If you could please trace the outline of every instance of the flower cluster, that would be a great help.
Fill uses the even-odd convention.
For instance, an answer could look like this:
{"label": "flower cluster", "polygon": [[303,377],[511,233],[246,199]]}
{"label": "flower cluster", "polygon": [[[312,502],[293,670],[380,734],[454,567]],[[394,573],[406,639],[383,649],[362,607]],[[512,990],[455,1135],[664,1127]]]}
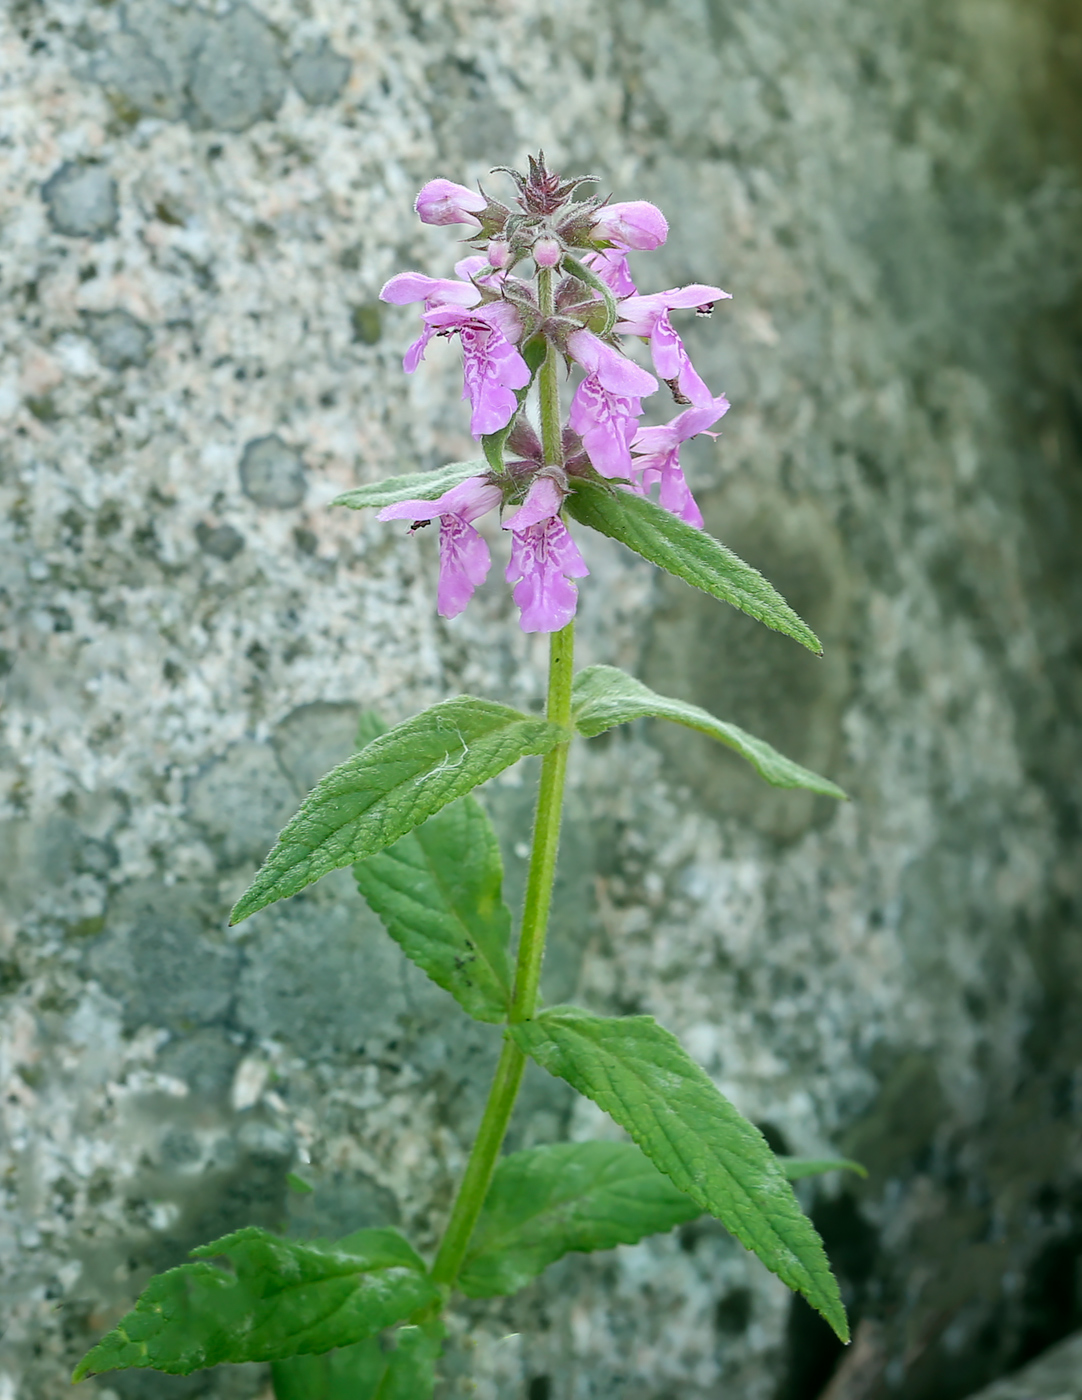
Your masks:
{"label": "flower cluster", "polygon": [[[409,271],[389,279],[379,296],[393,304],[422,303],[422,331],[403,359],[406,372],[415,372],[433,336],[459,337],[473,436],[498,441],[492,469],[460,483],[435,500],[411,500],[384,508],[380,520],[410,519],[414,528],[440,519],[439,613],[450,618],[462,611],[490,568],[489,549],[473,522],[490,511],[512,509],[502,522],[513,538],[508,572],[524,631],[556,631],[576,613],[577,591],[573,581],[589,572],[561,516],[574,476],[611,481],[613,488],[649,495],[657,485],[660,505],[698,528],[703,520],[684,478],[678,455],[682,442],[711,428],[730,406],[724,396],[714,396],[694,368],[669,315],[689,308],[705,317],[728,294],[717,287],[697,284],[641,296],[630,275],[628,251],[658,249],[669,229],[662,212],[645,201],[615,203],[575,195],[590,178],[564,182],[546,168],[543,153],[524,174],[507,171],[518,187],[517,210],[444,178],[428,182],[416,198],[415,211],[427,225],[466,224],[475,252],[455,264],[456,279],[440,279]],[[555,354],[584,372],[572,398],[567,425],[538,437],[524,409],[539,364]],[[641,426],[642,399],[658,390],[658,379],[626,356],[621,336],[638,336],[648,343],[654,369],[683,411],[663,426]],[[515,275],[523,262],[532,263],[534,277]],[[503,461],[504,440],[514,458]]]}

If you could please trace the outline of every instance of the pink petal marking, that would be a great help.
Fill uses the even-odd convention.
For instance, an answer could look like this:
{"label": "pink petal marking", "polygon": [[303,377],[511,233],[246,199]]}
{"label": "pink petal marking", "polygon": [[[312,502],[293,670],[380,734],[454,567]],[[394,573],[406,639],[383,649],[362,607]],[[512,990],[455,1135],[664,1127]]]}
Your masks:
{"label": "pink petal marking", "polygon": [[589,571],[567,528],[558,516],[512,533],[511,560],[506,572],[507,582],[515,583],[513,597],[521,612],[521,627],[524,632],[550,632],[560,630],[573,618],[577,605],[577,590],[570,580],[587,576]]}
{"label": "pink petal marking", "polygon": [[613,393],[628,396],[639,397],[655,392],[658,386],[653,376],[630,360],[618,350],[608,345],[592,332],[584,328],[572,333],[567,339],[568,351],[577,362],[591,374],[595,374],[603,387]]}

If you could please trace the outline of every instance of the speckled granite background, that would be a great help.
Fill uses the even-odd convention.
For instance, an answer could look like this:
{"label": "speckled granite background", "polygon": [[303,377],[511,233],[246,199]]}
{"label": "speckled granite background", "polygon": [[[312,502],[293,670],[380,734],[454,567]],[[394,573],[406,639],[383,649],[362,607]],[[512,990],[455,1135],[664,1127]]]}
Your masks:
{"label": "speckled granite background", "polygon": [[[665,207],[674,230],[666,250],[639,264],[645,286],[716,280],[735,298],[689,337],[710,381],[734,401],[720,444],[696,443],[692,472],[714,531],[768,573],[825,637],[823,663],[594,538],[582,608],[582,660],[615,663],[745,725],[849,787],[851,805],[766,790],[704,739],[641,725],[578,751],[547,992],[608,1012],[650,1011],[678,1033],[734,1100],[793,1152],[846,1149],[869,1164],[867,1185],[828,1181],[807,1191],[863,1330],[861,1400],[956,1400],[1082,1323],[1082,1195],[1078,810],[1082,404],[1078,251],[1082,220],[1082,29],[1068,0],[359,0],[269,0],[214,8],[162,0],[8,0],[0,15],[0,254],[4,824],[0,929],[4,1085],[1,1400],[66,1396],[70,1365],[156,1270],[217,1233],[250,1221],[310,1234],[396,1220],[430,1246],[462,1162],[497,1041],[404,964],[341,877],[227,932],[225,913],[301,793],[347,751],[362,706],[396,719],[459,689],[537,705],[544,646],[519,634],[500,573],[452,625],[434,616],[434,542],[324,507],[344,486],[462,455],[469,447],[452,352],[439,345],[412,381],[398,370],[413,314],[376,303],[382,280],[406,265],[445,275],[456,253],[452,231],[417,227],[409,204],[429,176],[473,179],[542,145],[556,164]],[[444,1393],[533,1400],[814,1400],[839,1358],[822,1328],[716,1226],[705,1223],[630,1250],[564,1262],[518,1299],[462,1313],[478,1340],[448,1357]],[[537,1073],[512,1130],[518,1144],[606,1132],[605,1122]],[[145,1373],[89,1383],[105,1398],[268,1395],[257,1366],[175,1380]],[[517,893],[534,775],[526,768],[488,791]],[[317,1186],[310,1198],[286,1192],[293,1167]]]}

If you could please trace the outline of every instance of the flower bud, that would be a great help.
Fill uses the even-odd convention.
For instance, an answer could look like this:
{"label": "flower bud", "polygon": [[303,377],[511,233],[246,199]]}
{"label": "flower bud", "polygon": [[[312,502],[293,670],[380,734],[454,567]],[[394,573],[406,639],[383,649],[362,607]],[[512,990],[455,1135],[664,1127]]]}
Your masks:
{"label": "flower bud", "polygon": [[487,246],[487,257],[490,266],[496,269],[504,269],[511,260],[511,249],[509,243],[503,239],[492,239]]}
{"label": "flower bud", "polygon": [[418,194],[414,207],[422,222],[432,225],[442,225],[461,223],[481,228],[481,220],[474,216],[487,208],[488,202],[485,196],[468,188],[445,179],[436,179],[427,183]]}
{"label": "flower bud", "polygon": [[668,229],[667,221],[659,209],[645,201],[631,201],[603,206],[596,213],[593,223],[594,238],[603,239],[623,247],[640,250],[654,250],[666,241]]}
{"label": "flower bud", "polygon": [[543,237],[535,243],[532,252],[534,260],[539,268],[553,268],[560,262],[563,251],[561,245],[554,237]]}

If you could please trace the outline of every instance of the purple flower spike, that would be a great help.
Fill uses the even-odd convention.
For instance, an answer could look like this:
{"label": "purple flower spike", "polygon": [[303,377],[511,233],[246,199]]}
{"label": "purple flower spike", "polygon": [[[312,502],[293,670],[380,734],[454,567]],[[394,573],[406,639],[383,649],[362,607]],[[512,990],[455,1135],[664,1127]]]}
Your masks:
{"label": "purple flower spike", "polygon": [[669,311],[675,309],[702,308],[711,307],[718,299],[728,299],[730,295],[719,288],[698,284],[645,296],[630,297],[621,303],[617,332],[641,336],[649,339],[654,366],[660,376],[675,387],[683,399],[692,404],[705,405],[712,403],[713,396],[692,365],[685,348],[669,319]]}
{"label": "purple flower spike", "polygon": [[463,611],[477,586],[484,582],[491,564],[488,546],[471,522],[498,506],[503,498],[500,488],[477,476],[459,484],[434,501],[411,500],[387,507],[380,511],[378,520],[410,519],[416,526],[440,517],[440,567],[437,602],[440,615],[450,619]]}
{"label": "purple flower spike", "polygon": [[445,225],[459,223],[481,228],[481,221],[474,216],[486,209],[488,202],[485,197],[467,187],[445,179],[436,179],[427,183],[418,194],[414,207],[421,221],[430,225]]}
{"label": "purple flower spike", "polygon": [[471,432],[475,438],[498,431],[507,425],[519,406],[515,391],[530,383],[530,370],[512,341],[521,337],[522,329],[515,308],[506,302],[493,302],[470,311],[448,306],[440,307],[425,314],[426,324],[441,332],[459,331],[463,349],[464,397],[471,401]]}
{"label": "purple flower spike", "polygon": [[637,429],[641,406],[639,398],[610,394],[605,390],[596,375],[590,374],[579,386],[572,401],[568,423],[579,435],[595,469],[604,476],[611,478],[630,478],[632,474],[631,443]]}
{"label": "purple flower spike", "polygon": [[632,201],[606,205],[597,211],[593,226],[593,235],[622,247],[640,250],[653,250],[661,246],[667,238],[668,223],[661,211],[647,201]]}
{"label": "purple flower spike", "polygon": [[632,451],[636,454],[633,464],[635,479],[633,487],[639,494],[648,495],[654,484],[660,483],[659,501],[663,507],[693,526],[703,528],[703,518],[687,484],[679,460],[679,448],[683,442],[706,430],[729,410],[729,401],[722,395],[712,399],[709,405],[695,406],[683,412],[667,424],[640,429],[632,444]]}
{"label": "purple flower spike", "polygon": [[655,392],[658,386],[654,377],[630,360],[615,348],[607,344],[592,332],[584,328],[573,332],[567,339],[567,351],[589,373],[596,376],[602,387],[614,394],[639,397]]}

